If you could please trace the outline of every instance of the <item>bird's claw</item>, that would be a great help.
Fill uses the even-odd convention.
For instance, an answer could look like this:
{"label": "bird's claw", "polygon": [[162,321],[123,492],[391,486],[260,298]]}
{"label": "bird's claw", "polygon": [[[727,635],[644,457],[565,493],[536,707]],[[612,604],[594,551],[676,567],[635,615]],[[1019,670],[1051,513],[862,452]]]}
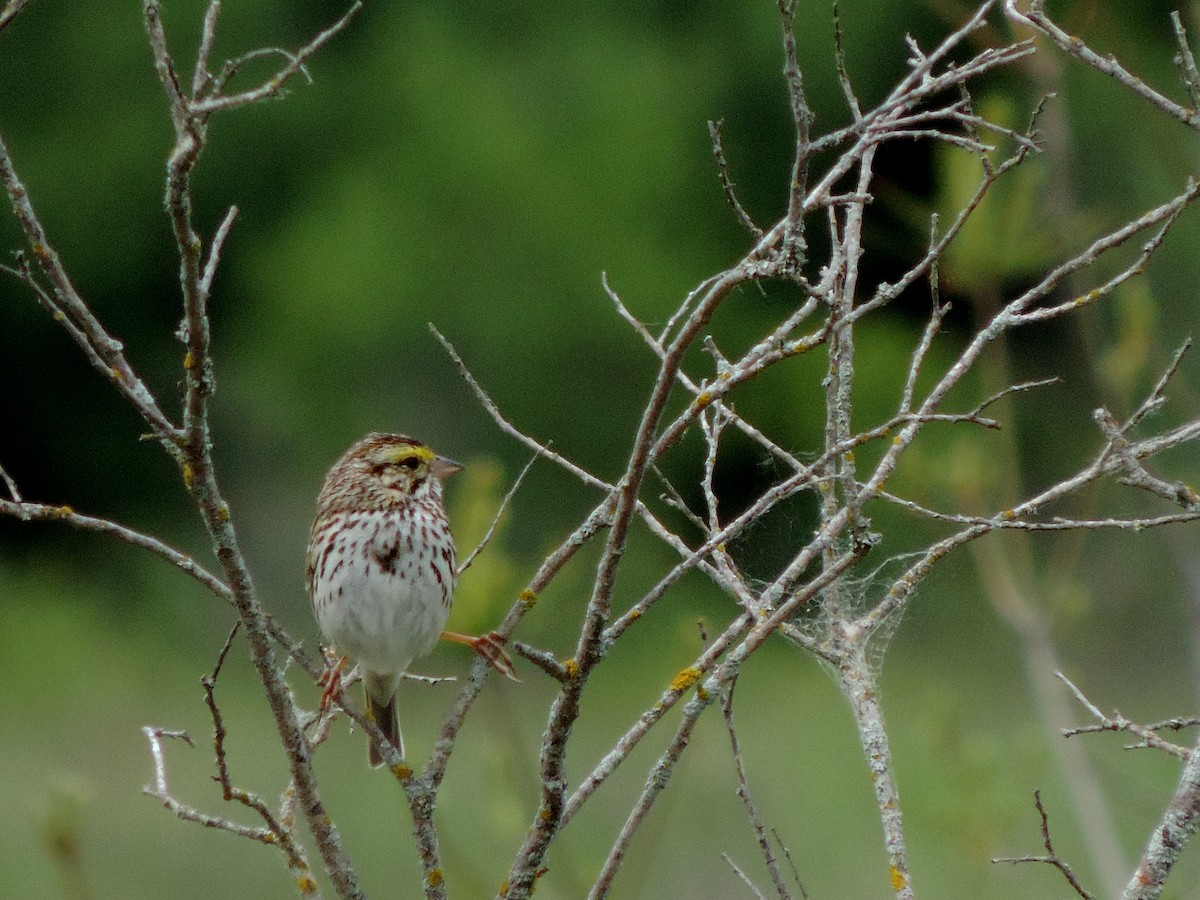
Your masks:
{"label": "bird's claw", "polygon": [[515,682],[519,682],[512,659],[504,648],[507,639],[494,631],[477,638],[474,646],[475,652],[484,657],[496,671]]}
{"label": "bird's claw", "polygon": [[341,697],[343,691],[341,673],[347,662],[347,657],[343,656],[334,664],[331,656],[326,656],[326,668],[318,680],[318,684],[323,687],[319,708],[322,713],[328,712],[335,701]]}
{"label": "bird's claw", "polygon": [[482,636],[476,637],[445,631],[442,635],[443,639],[463,644],[469,646],[478,654],[488,661],[495,670],[515,682],[520,682],[511,658],[504,648],[507,638],[494,631]]}

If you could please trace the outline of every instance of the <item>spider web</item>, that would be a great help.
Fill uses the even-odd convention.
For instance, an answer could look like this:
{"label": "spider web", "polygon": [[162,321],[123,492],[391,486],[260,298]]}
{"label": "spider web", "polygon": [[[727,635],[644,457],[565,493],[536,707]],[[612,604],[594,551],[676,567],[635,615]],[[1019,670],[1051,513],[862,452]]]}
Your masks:
{"label": "spider web", "polygon": [[[837,603],[830,602],[831,590],[824,591],[790,622],[803,633],[817,642],[831,639],[836,628],[865,614],[882,602],[894,583],[924,551],[914,551],[890,557],[874,567],[858,573],[852,572],[842,575],[836,583]],[[885,653],[918,587],[909,590],[909,600],[887,615],[867,638],[865,649],[866,658],[873,673],[878,675],[882,668]],[[832,670],[827,661],[818,657],[823,667]]]}

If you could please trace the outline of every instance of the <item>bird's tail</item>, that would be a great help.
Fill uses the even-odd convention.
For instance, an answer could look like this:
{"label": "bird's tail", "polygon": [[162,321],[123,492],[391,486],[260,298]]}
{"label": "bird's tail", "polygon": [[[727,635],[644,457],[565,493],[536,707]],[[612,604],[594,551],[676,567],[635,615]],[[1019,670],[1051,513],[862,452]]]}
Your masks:
{"label": "bird's tail", "polygon": [[[371,691],[366,692],[366,714],[380,728],[402,757],[404,757],[404,747],[399,728],[396,706],[396,697],[394,691],[386,703],[382,705],[372,698]],[[372,768],[379,768],[383,763],[383,757],[380,748],[373,739],[369,747],[369,763]]]}

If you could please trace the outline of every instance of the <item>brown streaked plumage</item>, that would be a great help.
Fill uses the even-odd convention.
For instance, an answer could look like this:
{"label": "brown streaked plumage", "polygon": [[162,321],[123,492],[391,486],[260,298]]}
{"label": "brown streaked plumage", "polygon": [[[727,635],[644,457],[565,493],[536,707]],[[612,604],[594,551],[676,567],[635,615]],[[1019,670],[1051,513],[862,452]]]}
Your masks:
{"label": "brown streaked plumage", "polygon": [[[354,444],[328,472],[319,496],[308,547],[307,580],[314,613],[327,641],[360,664],[366,693],[366,710],[403,757],[404,752],[394,698],[401,677],[413,660],[429,653],[442,635],[450,610],[456,575],[455,548],[442,501],[442,479],[462,469],[460,465],[431,451],[423,442],[403,435],[373,433]],[[369,756],[372,767],[382,764],[381,750],[372,742]]]}

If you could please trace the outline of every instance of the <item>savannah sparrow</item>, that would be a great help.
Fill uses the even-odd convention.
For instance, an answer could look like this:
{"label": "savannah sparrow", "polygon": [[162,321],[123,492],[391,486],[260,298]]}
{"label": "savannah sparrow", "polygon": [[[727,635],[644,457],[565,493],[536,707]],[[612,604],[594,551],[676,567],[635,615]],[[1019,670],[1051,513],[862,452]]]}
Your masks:
{"label": "savannah sparrow", "polygon": [[[396,713],[395,694],[402,675],[413,660],[429,653],[441,637],[473,646],[499,670],[512,677],[511,665],[496,634],[475,638],[444,632],[456,579],[455,547],[443,505],[442,480],[463,468],[458,463],[438,455],[420,441],[401,435],[373,433],[354,444],[329,471],[320,492],[307,552],[307,582],[316,619],[326,639],[360,664],[366,695],[366,712],[403,756],[404,752]],[[382,763],[381,749],[372,741],[369,758],[373,767]]]}

